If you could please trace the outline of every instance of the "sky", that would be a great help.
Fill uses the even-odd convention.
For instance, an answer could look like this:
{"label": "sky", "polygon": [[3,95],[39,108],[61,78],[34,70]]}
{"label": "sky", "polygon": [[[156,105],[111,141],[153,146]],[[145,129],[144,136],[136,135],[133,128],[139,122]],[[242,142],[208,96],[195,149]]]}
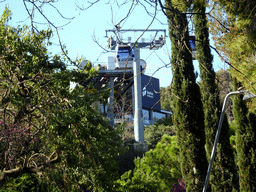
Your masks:
{"label": "sky", "polygon": [[[77,6],[84,9],[90,5],[89,1],[77,0],[62,0],[52,4],[58,9],[62,16],[56,11],[56,9],[48,5],[42,8],[43,13],[56,27],[60,27],[59,30],[61,41],[67,48],[69,57],[73,59],[77,57],[84,57],[95,65],[106,62],[106,57],[113,55],[113,52],[106,52],[93,41],[93,36],[103,48],[107,48],[107,38],[104,37],[106,29],[113,29],[116,24],[126,17],[131,5],[131,1],[127,0],[120,1],[112,0],[102,0],[85,10],[80,10]],[[158,78],[160,83],[160,87],[166,87],[171,84],[172,74],[170,62],[171,48],[170,38],[166,37],[166,43],[161,49],[157,50],[141,49],[140,54],[140,58],[146,61],[147,65],[145,74]],[[143,5],[139,4],[133,5],[129,17],[122,22],[121,23],[121,29],[146,29],[151,24],[149,29],[166,29],[168,37],[168,30],[167,19],[160,9],[156,11],[156,18],[152,21],[152,16],[149,16],[147,12],[154,13],[155,9],[147,4],[145,0]],[[22,0],[0,0],[0,11],[2,13],[6,5],[11,10],[12,14],[12,19],[9,24],[14,27],[18,25],[30,25],[30,21],[24,4]],[[35,14],[35,21],[37,21],[37,27],[41,29],[47,29],[47,22],[38,11]],[[212,51],[214,57],[213,66],[215,71],[219,70],[224,68],[223,62],[221,62],[217,55]],[[55,33],[52,40],[54,44],[49,50],[55,54],[61,52],[60,47],[58,45],[58,39]],[[130,36],[134,40],[141,34],[130,32],[122,35],[124,39]],[[143,36],[146,40],[153,36],[153,33],[145,33]],[[199,72],[198,65],[198,61],[193,61],[195,70]],[[124,5],[118,4],[115,2],[128,2]],[[30,4],[27,2],[28,9],[32,8]],[[91,3],[97,0],[90,0]]]}

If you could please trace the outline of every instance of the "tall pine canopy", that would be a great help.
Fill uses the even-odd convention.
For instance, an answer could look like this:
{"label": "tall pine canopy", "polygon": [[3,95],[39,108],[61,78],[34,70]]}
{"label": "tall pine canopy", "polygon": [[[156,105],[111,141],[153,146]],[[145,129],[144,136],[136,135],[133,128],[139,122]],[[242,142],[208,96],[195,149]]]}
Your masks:
{"label": "tall pine canopy", "polygon": [[[204,111],[204,118],[206,138],[206,151],[208,159],[210,159],[211,154],[220,116],[221,108],[219,100],[219,93],[218,88],[216,82],[216,76],[212,65],[213,57],[211,53],[209,42],[209,38],[208,25],[206,16],[205,12],[206,6],[206,1],[194,1],[193,6],[193,10],[195,14],[193,15],[193,19],[195,27],[196,45],[197,49],[196,58],[199,62],[200,74],[201,81],[200,82],[200,86],[202,94],[202,99]],[[219,142],[217,149],[216,156],[212,167],[211,174],[210,183],[213,189],[217,191],[231,191],[235,184],[234,178],[236,173],[234,161],[234,157],[232,149],[229,140],[229,126],[226,116],[222,126]]]}
{"label": "tall pine canopy", "polygon": [[176,128],[177,138],[178,144],[180,148],[180,157],[181,169],[187,191],[198,191],[202,190],[207,169],[207,160],[204,145],[205,147],[204,117],[199,86],[196,84],[194,70],[192,62],[192,56],[190,52],[188,27],[186,15],[182,13],[186,7],[185,2],[184,2],[185,7],[175,7],[172,1],[170,0],[165,2],[168,9],[167,15],[169,23],[169,35],[171,39],[172,47],[172,57],[171,59],[173,75],[172,94],[174,99],[173,103],[173,122]]}
{"label": "tall pine canopy", "polygon": [[[255,84],[256,78],[255,74],[256,68],[255,52],[256,44],[255,26],[256,16],[256,1],[234,1],[220,0],[216,2],[214,11],[215,21],[211,23],[211,31],[213,35],[216,47],[220,52],[224,60],[232,67],[228,70],[233,79],[233,90],[235,91],[241,86],[253,93],[256,94],[256,89]],[[256,152],[255,139],[255,110],[256,102],[254,98],[253,100],[247,104],[243,102],[241,97],[237,96],[233,96],[233,104],[234,124],[236,128],[236,141],[237,163],[239,175],[239,181],[240,191],[255,191],[255,156]]]}
{"label": "tall pine canopy", "polygon": [[[234,119],[234,124],[236,128],[236,141],[237,161],[237,165],[239,169],[239,184],[241,192],[252,191],[256,190],[255,178],[256,180],[256,160],[255,156],[256,152],[256,136],[255,131],[256,115],[248,111],[248,108],[246,104],[242,99],[242,96],[234,96],[233,99],[233,112],[235,120]],[[237,89],[242,83],[238,83],[236,78],[233,78],[234,89]]]}

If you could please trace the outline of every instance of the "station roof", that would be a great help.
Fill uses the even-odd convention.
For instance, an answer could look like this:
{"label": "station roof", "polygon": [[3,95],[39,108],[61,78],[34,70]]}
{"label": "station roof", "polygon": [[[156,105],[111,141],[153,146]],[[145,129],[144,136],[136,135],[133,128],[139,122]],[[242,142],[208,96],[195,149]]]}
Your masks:
{"label": "station roof", "polygon": [[132,69],[129,69],[125,70],[99,70],[99,72],[98,76],[90,78],[91,79],[86,79],[78,84],[83,85],[86,89],[87,87],[91,82],[97,90],[102,89],[103,89],[108,87],[109,83],[111,77],[114,78],[114,88],[115,98],[117,98],[117,99],[127,91],[133,84],[133,71]]}

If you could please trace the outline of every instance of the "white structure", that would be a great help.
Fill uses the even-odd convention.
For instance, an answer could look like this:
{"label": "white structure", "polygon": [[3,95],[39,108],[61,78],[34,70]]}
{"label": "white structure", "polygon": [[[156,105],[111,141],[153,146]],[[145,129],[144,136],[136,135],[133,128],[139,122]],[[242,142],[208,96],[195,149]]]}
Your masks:
{"label": "white structure", "polygon": [[120,45],[118,43],[115,49],[115,52],[114,57],[115,65],[116,69],[129,69],[133,68],[133,62],[135,57],[131,48],[130,45]]}
{"label": "white structure", "polygon": [[106,64],[107,66],[107,70],[115,70],[115,66],[114,57],[112,56],[107,56],[107,60]]}

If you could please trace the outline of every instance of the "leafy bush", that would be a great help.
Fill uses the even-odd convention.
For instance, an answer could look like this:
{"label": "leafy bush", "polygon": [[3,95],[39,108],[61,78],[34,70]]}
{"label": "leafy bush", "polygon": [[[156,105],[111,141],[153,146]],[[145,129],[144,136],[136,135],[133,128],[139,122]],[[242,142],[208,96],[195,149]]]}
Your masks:
{"label": "leafy bush", "polygon": [[171,188],[173,188],[173,183],[178,183],[178,179],[182,177],[180,169],[180,165],[178,161],[179,151],[177,145],[176,136],[164,135],[159,143],[157,144],[155,149],[151,149],[147,152],[146,152],[144,157],[135,159],[135,168],[133,171],[131,170],[122,175],[121,179],[117,181],[117,185],[119,185],[119,191],[162,191],[170,191]]}
{"label": "leafy bush", "polygon": [[38,181],[35,175],[33,174],[24,174],[21,176],[15,177],[10,179],[0,190],[2,192],[8,192],[25,191],[27,192],[38,191]]}
{"label": "leafy bush", "polygon": [[149,149],[151,149],[155,148],[157,144],[161,139],[164,134],[170,135],[174,135],[175,133],[174,127],[173,127],[171,123],[169,124],[161,120],[161,121],[155,124],[148,127],[145,127],[144,135],[145,139],[145,142],[149,145]]}

